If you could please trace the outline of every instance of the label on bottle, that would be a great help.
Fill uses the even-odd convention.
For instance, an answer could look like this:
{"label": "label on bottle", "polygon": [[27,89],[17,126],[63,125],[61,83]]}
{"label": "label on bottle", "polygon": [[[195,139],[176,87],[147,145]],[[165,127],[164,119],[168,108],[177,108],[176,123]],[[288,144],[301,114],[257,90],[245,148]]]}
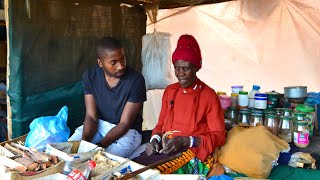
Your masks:
{"label": "label on bottle", "polygon": [[309,134],[310,133],[300,133],[294,132],[294,142],[300,144],[308,144],[309,142],[309,138],[308,140]]}
{"label": "label on bottle", "polygon": [[86,179],[81,171],[77,169],[74,170],[69,174],[67,179],[70,180],[86,180]]}

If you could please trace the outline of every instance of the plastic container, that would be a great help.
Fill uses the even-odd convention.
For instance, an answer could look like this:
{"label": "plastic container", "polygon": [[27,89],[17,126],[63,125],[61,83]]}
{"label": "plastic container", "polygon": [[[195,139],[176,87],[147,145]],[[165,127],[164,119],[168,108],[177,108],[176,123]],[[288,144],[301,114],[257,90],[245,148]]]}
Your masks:
{"label": "plastic container", "polygon": [[95,161],[91,160],[89,160],[87,164],[86,162],[85,165],[77,168],[77,169],[72,170],[72,172],[68,175],[67,180],[87,180],[89,176],[91,171],[96,167],[96,165]]}
{"label": "plastic container", "polygon": [[263,93],[256,93],[254,97],[254,108],[259,109],[266,109],[267,107],[267,95]]}
{"label": "plastic container", "polygon": [[237,93],[237,94],[241,91],[243,90],[243,86],[237,85],[235,86],[231,86],[232,90],[232,93]]}
{"label": "plastic container", "polygon": [[249,94],[248,92],[249,102],[248,107],[250,108],[254,108],[254,96],[257,92],[258,94],[260,89],[260,86],[257,85],[253,85],[252,90],[250,90]]}
{"label": "plastic container", "polygon": [[306,118],[308,119],[308,124],[310,133],[310,137],[312,137],[314,132],[315,120],[315,108],[302,104],[300,104],[296,106],[296,112],[301,112],[306,114]]}
{"label": "plastic container", "polygon": [[231,107],[231,100],[230,96],[224,95],[219,95],[218,97],[221,105],[224,111],[225,109],[225,112],[230,105]]}
{"label": "plastic container", "polygon": [[288,143],[291,143],[292,141],[293,126],[292,117],[290,116],[281,116],[280,119],[278,135],[278,137],[284,140]]}
{"label": "plastic container", "polygon": [[309,131],[308,122],[306,121],[295,121],[294,126],[293,134],[294,138],[294,143],[297,147],[301,148],[305,148],[309,146],[310,142],[309,141]]}
{"label": "plastic container", "polygon": [[231,106],[234,107],[238,108],[238,94],[236,93],[231,93]]}
{"label": "plastic container", "polygon": [[238,101],[238,105],[240,109],[245,108],[247,108],[249,103],[249,101],[248,92],[246,91],[241,91],[239,92]]}

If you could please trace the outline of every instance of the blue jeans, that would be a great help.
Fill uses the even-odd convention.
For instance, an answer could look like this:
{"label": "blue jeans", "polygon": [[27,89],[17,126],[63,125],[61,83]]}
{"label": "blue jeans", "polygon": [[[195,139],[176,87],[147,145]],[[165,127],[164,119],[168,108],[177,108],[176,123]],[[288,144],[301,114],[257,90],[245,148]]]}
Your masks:
{"label": "blue jeans", "polygon": [[[126,158],[135,158],[131,155],[137,148],[141,143],[142,139],[142,138],[141,134],[136,130],[132,129],[128,129],[130,130],[123,136],[110,145],[105,149],[106,152],[119,156]],[[110,123],[99,119],[98,131],[97,132],[93,138],[91,142],[95,144],[101,141],[105,136],[112,128],[116,126],[116,125]],[[80,141],[82,138],[83,129],[83,125],[76,129],[74,134],[67,140],[69,141]]]}

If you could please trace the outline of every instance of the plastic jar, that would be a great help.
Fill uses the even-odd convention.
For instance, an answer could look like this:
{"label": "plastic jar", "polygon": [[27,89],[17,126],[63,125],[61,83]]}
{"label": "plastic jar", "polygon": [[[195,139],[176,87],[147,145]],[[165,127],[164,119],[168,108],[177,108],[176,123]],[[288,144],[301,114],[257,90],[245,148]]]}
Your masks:
{"label": "plastic jar", "polygon": [[294,126],[293,134],[294,138],[294,143],[297,147],[301,148],[305,148],[309,146],[310,142],[309,141],[309,131],[308,122],[306,121],[295,121]]}
{"label": "plastic jar", "polygon": [[236,107],[237,109],[238,105],[238,94],[236,93],[231,93],[231,105],[232,107]]}
{"label": "plastic jar", "polygon": [[280,119],[278,135],[278,137],[284,140],[288,143],[291,143],[292,141],[293,125],[292,121],[292,117],[290,116],[281,116]]}
{"label": "plastic jar", "polygon": [[247,108],[248,106],[249,101],[248,96],[248,92],[246,91],[241,91],[239,92],[238,101],[238,105],[240,109],[243,108]]}
{"label": "plastic jar", "polygon": [[302,104],[300,104],[296,106],[296,112],[301,112],[306,114],[306,118],[308,119],[308,124],[310,133],[310,137],[314,136],[313,135],[313,133],[315,122],[315,108]]}
{"label": "plastic jar", "polygon": [[279,122],[277,118],[277,115],[273,114],[267,114],[265,119],[264,122],[264,126],[266,126],[270,132],[271,132],[275,135],[277,136],[278,134]]}
{"label": "plastic jar", "polygon": [[237,94],[241,91],[243,90],[243,86],[237,85],[235,86],[231,86],[232,90],[232,93],[237,93]]}
{"label": "plastic jar", "polygon": [[218,95],[219,100],[221,105],[224,111],[225,109],[225,112],[230,105],[231,107],[231,100],[229,96],[225,95]]}
{"label": "plastic jar", "polygon": [[256,93],[254,99],[254,108],[259,109],[266,109],[267,107],[267,95],[263,93]]}
{"label": "plastic jar", "polygon": [[257,114],[255,113],[251,115],[250,120],[250,125],[253,126],[258,126],[263,125],[263,119],[262,114]]}

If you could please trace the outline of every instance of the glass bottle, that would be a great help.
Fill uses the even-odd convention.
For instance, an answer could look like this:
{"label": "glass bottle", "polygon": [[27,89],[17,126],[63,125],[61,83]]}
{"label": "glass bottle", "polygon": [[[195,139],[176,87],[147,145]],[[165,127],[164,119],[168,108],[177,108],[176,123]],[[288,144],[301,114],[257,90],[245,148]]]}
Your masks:
{"label": "glass bottle", "polygon": [[236,107],[237,109],[238,105],[238,94],[236,93],[231,93],[231,105],[232,107]]}
{"label": "glass bottle", "polygon": [[238,114],[238,109],[235,107],[230,106],[229,108],[228,106],[228,108],[225,115],[225,121],[226,129],[229,130],[236,124],[237,124],[238,115],[239,113]]}
{"label": "glass bottle", "polygon": [[250,114],[248,110],[240,110],[239,113],[238,119],[238,123],[241,123],[249,125],[250,123],[250,116],[249,116]]}
{"label": "glass bottle", "polygon": [[289,143],[293,142],[292,141],[293,125],[292,121],[292,117],[290,116],[281,116],[280,119],[279,127],[278,136],[279,137]]}
{"label": "glass bottle", "polygon": [[305,113],[297,112],[295,113],[294,114],[294,120],[297,121],[307,121],[306,116],[306,114]]}
{"label": "glass bottle", "polygon": [[290,108],[283,108],[283,116],[290,116],[291,118],[292,114],[292,109]]}
{"label": "glass bottle", "polygon": [[262,114],[259,114],[255,113],[251,115],[250,120],[250,125],[252,126],[256,126],[263,125],[263,119]]}
{"label": "glass bottle", "polygon": [[266,126],[270,132],[271,132],[275,135],[277,136],[278,134],[279,123],[276,115],[274,114],[267,114],[265,119],[264,122],[264,126]]}
{"label": "glass bottle", "polygon": [[293,135],[294,139],[294,143],[297,147],[301,148],[305,148],[309,146],[309,131],[308,122],[306,121],[295,121],[294,124]]}
{"label": "glass bottle", "polygon": [[66,175],[70,174],[73,169],[74,156],[73,158],[73,156],[69,156],[68,159],[65,160],[66,162],[63,168],[63,172],[61,172],[65,175]]}

